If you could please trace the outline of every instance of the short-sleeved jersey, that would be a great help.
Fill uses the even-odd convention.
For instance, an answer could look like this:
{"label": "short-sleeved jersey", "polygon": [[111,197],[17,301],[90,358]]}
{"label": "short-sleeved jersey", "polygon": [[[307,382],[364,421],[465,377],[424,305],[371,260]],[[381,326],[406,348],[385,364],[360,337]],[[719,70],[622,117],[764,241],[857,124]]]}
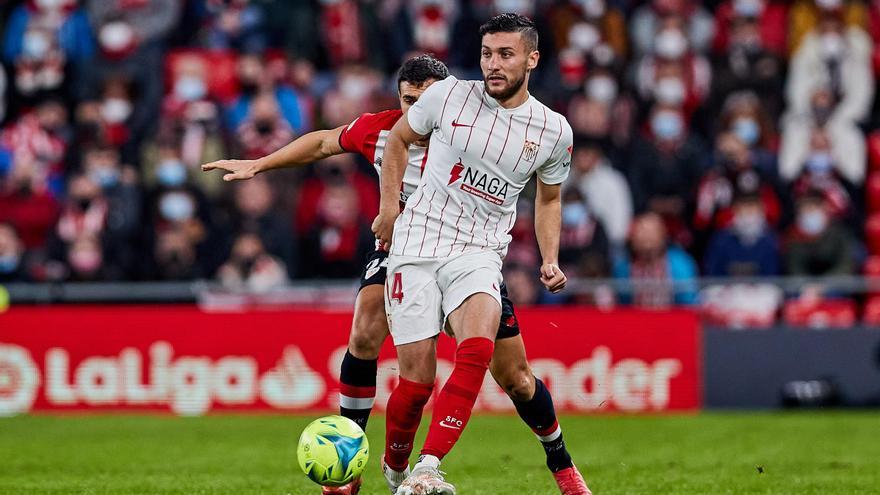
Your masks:
{"label": "short-sleeved jersey", "polygon": [[[340,134],[339,143],[343,150],[360,154],[372,163],[380,176],[386,141],[391,129],[403,114],[400,110],[389,110],[377,113],[367,113],[360,116],[349,124]],[[427,147],[412,145],[409,148],[408,165],[405,171],[400,196],[401,203],[406,203],[407,199],[417,188],[427,156]]]}
{"label": "short-sleeved jersey", "polygon": [[545,184],[559,184],[567,178],[570,168],[572,145],[572,131],[566,119],[531,96],[519,107],[506,109],[486,93],[483,81],[465,81],[451,77],[432,84],[409,110],[407,118],[412,129],[420,135],[431,134],[428,157],[418,189],[409,197],[404,211],[397,220],[391,249],[392,254],[422,257],[443,257],[459,253],[493,250],[504,256],[511,238],[509,233],[515,221],[517,198],[534,173]]}

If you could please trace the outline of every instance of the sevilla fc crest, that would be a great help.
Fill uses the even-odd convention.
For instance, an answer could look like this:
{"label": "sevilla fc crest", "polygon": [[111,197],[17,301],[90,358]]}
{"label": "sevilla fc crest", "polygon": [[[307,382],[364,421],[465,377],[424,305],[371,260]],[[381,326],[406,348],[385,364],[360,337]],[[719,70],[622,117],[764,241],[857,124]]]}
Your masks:
{"label": "sevilla fc crest", "polygon": [[539,147],[537,143],[527,140],[526,140],[524,144],[522,155],[524,160],[528,162],[532,162],[535,160],[538,153]]}

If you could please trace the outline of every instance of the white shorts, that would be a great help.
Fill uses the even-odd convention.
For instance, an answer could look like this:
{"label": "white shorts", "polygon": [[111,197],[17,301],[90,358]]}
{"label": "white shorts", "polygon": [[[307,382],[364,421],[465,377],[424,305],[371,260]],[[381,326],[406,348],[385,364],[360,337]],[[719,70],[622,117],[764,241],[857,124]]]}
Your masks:
{"label": "white shorts", "polygon": [[389,255],[385,291],[385,303],[390,331],[395,345],[402,345],[431,338],[439,334],[445,325],[446,318],[470,296],[481,292],[492,295],[501,307],[500,289],[502,280],[502,260],[495,251],[478,252],[441,258],[428,258],[394,255]]}

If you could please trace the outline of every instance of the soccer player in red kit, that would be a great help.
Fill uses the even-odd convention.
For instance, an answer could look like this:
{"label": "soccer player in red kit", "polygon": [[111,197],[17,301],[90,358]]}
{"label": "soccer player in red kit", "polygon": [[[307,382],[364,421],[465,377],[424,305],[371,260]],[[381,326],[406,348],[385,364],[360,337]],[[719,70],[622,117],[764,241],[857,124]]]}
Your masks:
{"label": "soccer player in red kit", "polygon": [[[248,179],[259,173],[278,168],[301,166],[330,156],[347,152],[359,153],[372,163],[380,174],[387,136],[396,122],[432,83],[445,79],[449,73],[443,63],[427,55],[409,59],[401,68],[397,77],[401,109],[363,115],[348,125],[329,130],[317,131],[304,135],[280,150],[257,160],[223,160],[203,165],[205,171],[216,169],[226,170],[225,181]],[[501,322],[497,328],[497,344],[490,372],[511,398],[519,414],[540,439],[547,455],[547,464],[560,486],[563,494],[579,495],[585,492],[566,490],[572,480],[581,479],[567,452],[555,414],[551,396],[542,382],[534,377],[529,369],[513,306],[504,292]],[[340,375],[340,414],[353,420],[365,429],[374,401],[379,350],[389,333],[385,311],[383,290],[386,274],[387,252],[378,247],[368,258],[361,276],[348,348],[343,360]],[[405,203],[418,185],[426,158],[427,141],[412,144],[407,151],[407,163],[399,193],[401,203]],[[434,385],[404,382],[403,387],[409,389],[417,399],[413,409],[401,412],[399,419],[414,433],[421,419],[422,407],[432,394]],[[393,494],[408,473],[408,457],[412,447],[411,438],[406,446],[389,457],[389,462],[400,468],[396,471],[389,468],[385,470],[385,477]],[[360,479],[342,487],[324,487],[324,494],[352,495],[359,492]]]}
{"label": "soccer player in red kit", "polygon": [[[386,142],[381,185],[381,208],[373,226],[377,239],[390,247],[386,285],[386,302],[390,331],[397,349],[401,382],[389,398],[384,465],[397,471],[405,466],[391,463],[400,445],[410,445],[418,423],[408,421],[423,404],[414,386],[433,384],[436,367],[436,336],[445,327],[458,341],[454,368],[436,401],[428,435],[417,464],[397,491],[397,495],[455,495],[455,488],[440,475],[439,464],[455,445],[467,424],[495,348],[497,320],[502,314],[501,268],[515,218],[517,197],[534,174],[538,177],[534,224],[543,261],[539,279],[551,293],[564,289],[566,278],[557,264],[561,219],[560,185],[569,174],[573,133],[565,119],[527,93],[529,73],[538,65],[537,31],[531,20],[516,14],[501,14],[480,27],[483,81],[464,81],[451,76],[430,86],[393,128]],[[430,150],[419,185],[400,213],[397,194],[406,168],[409,145],[428,138]],[[563,493],[590,494],[589,489],[575,469],[556,478]],[[528,423],[530,413],[519,412]]]}

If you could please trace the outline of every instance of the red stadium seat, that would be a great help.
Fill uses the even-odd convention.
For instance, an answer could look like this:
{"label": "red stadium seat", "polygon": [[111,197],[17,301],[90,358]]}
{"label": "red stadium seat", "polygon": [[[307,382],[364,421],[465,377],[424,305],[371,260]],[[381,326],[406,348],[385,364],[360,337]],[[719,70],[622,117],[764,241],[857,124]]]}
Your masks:
{"label": "red stadium seat", "polygon": [[875,131],[868,135],[867,143],[868,153],[868,160],[869,170],[880,170],[880,131]]}
{"label": "red stadium seat", "polygon": [[880,212],[880,170],[869,172],[869,174],[865,188],[867,212],[870,213],[875,213]]}
{"label": "red stadium seat", "polygon": [[872,255],[880,255],[880,213],[874,213],[868,217],[865,223],[865,236],[869,253]]}
{"label": "red stadium seat", "polygon": [[223,103],[230,103],[238,93],[238,84],[236,74],[236,63],[237,57],[234,52],[222,51],[211,51],[199,49],[177,49],[169,52],[166,57],[166,76],[167,91],[171,90],[170,86],[173,82],[173,77],[178,63],[187,57],[195,56],[204,60],[209,68],[208,90],[211,96]]}
{"label": "red stadium seat", "polygon": [[846,299],[821,299],[817,301],[806,301],[797,299],[786,302],[783,311],[783,318],[786,323],[793,326],[815,328],[834,328],[839,329],[848,328],[854,325],[856,321],[856,306],[854,301]]}
{"label": "red stadium seat", "polygon": [[876,326],[880,326],[880,295],[874,295],[869,297],[865,304],[863,318],[863,323],[867,325]]}

